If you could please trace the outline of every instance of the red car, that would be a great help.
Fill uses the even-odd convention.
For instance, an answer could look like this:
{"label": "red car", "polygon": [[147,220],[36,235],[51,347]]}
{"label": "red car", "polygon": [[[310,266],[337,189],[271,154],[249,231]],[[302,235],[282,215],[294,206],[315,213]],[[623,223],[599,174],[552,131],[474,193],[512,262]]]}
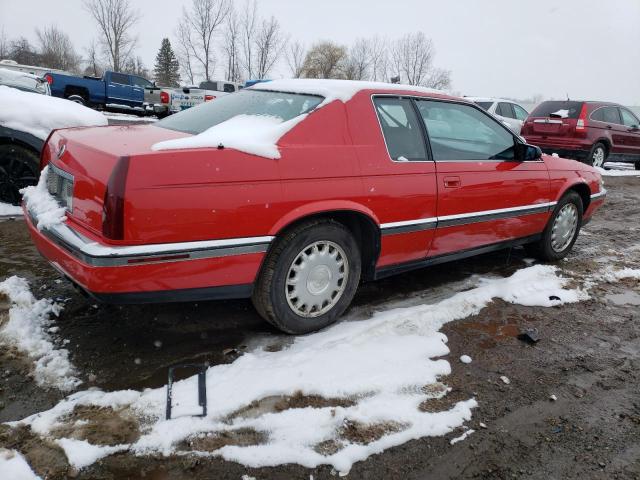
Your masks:
{"label": "red car", "polygon": [[350,304],[360,282],[516,245],[525,245],[544,259],[557,260],[569,253],[581,227],[604,202],[605,193],[597,170],[575,161],[542,155],[539,148],[528,145],[474,103],[413,87],[340,81],[284,80],[264,83],[170,117],[151,126],[123,126],[61,130],[50,136],[43,153],[49,191],[67,210],[67,220],[39,230],[27,196],[25,211],[31,234],[40,252],[64,275],[99,300],[112,303],[134,303],[251,297],[260,315],[284,331],[303,334],[333,323]]}
{"label": "red car", "polygon": [[605,160],[633,163],[636,169],[640,170],[640,121],[632,111],[620,105],[600,102],[568,101],[544,101],[527,117],[520,134],[530,143],[541,147],[544,153],[556,153],[563,157],[576,159],[597,167],[603,167]]}

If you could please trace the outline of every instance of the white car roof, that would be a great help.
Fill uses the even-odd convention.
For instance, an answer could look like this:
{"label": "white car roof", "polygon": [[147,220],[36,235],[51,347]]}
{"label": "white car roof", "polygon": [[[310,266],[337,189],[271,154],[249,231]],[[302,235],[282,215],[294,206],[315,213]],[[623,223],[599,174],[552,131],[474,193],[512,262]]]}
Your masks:
{"label": "white car roof", "polygon": [[484,97],[477,97],[465,96],[464,98],[467,100],[474,102],[503,102],[515,104],[519,104],[518,103],[512,100],[504,99],[500,98]]}

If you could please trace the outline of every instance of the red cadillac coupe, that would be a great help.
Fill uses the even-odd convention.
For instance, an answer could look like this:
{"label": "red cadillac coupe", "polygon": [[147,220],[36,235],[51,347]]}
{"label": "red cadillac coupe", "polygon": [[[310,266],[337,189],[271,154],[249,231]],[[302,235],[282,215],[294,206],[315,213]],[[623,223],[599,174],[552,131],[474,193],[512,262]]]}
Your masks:
{"label": "red cadillac coupe", "polygon": [[596,169],[576,161],[543,155],[475,104],[437,92],[407,86],[326,80],[284,80],[264,83],[172,116],[153,125],[78,128],[55,131],[47,141],[42,155],[43,177],[38,189],[66,209],[66,217],[57,222],[40,222],[42,214],[27,197],[23,205],[31,235],[40,252],[66,277],[98,300],[111,303],[139,303],[251,297],[260,315],[283,331],[300,335],[333,324],[350,304],[360,282],[521,244],[545,260],[559,260],[569,253],[581,228],[604,202],[606,192]]}

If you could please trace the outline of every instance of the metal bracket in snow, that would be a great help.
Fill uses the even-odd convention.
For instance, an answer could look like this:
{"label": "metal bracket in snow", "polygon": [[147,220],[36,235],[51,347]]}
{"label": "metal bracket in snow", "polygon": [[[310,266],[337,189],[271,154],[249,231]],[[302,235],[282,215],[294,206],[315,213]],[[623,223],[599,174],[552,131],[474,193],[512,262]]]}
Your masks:
{"label": "metal bracket in snow", "polygon": [[176,365],[169,368],[168,373],[167,393],[166,404],[166,419],[170,421],[172,412],[172,390],[174,379],[174,373],[176,370],[188,368],[198,370],[198,402],[200,407],[202,407],[202,413],[194,416],[201,417],[206,417],[207,413],[206,382],[206,373],[208,366],[207,364],[183,364],[181,365]]}

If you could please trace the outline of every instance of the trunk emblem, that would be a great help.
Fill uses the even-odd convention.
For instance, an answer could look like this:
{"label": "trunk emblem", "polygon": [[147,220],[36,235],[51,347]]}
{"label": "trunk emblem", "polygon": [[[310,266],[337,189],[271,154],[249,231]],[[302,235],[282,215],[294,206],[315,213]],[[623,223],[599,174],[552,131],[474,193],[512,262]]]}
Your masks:
{"label": "trunk emblem", "polygon": [[66,150],[66,144],[63,144],[59,149],[57,154],[57,158],[60,159],[65,152]]}

